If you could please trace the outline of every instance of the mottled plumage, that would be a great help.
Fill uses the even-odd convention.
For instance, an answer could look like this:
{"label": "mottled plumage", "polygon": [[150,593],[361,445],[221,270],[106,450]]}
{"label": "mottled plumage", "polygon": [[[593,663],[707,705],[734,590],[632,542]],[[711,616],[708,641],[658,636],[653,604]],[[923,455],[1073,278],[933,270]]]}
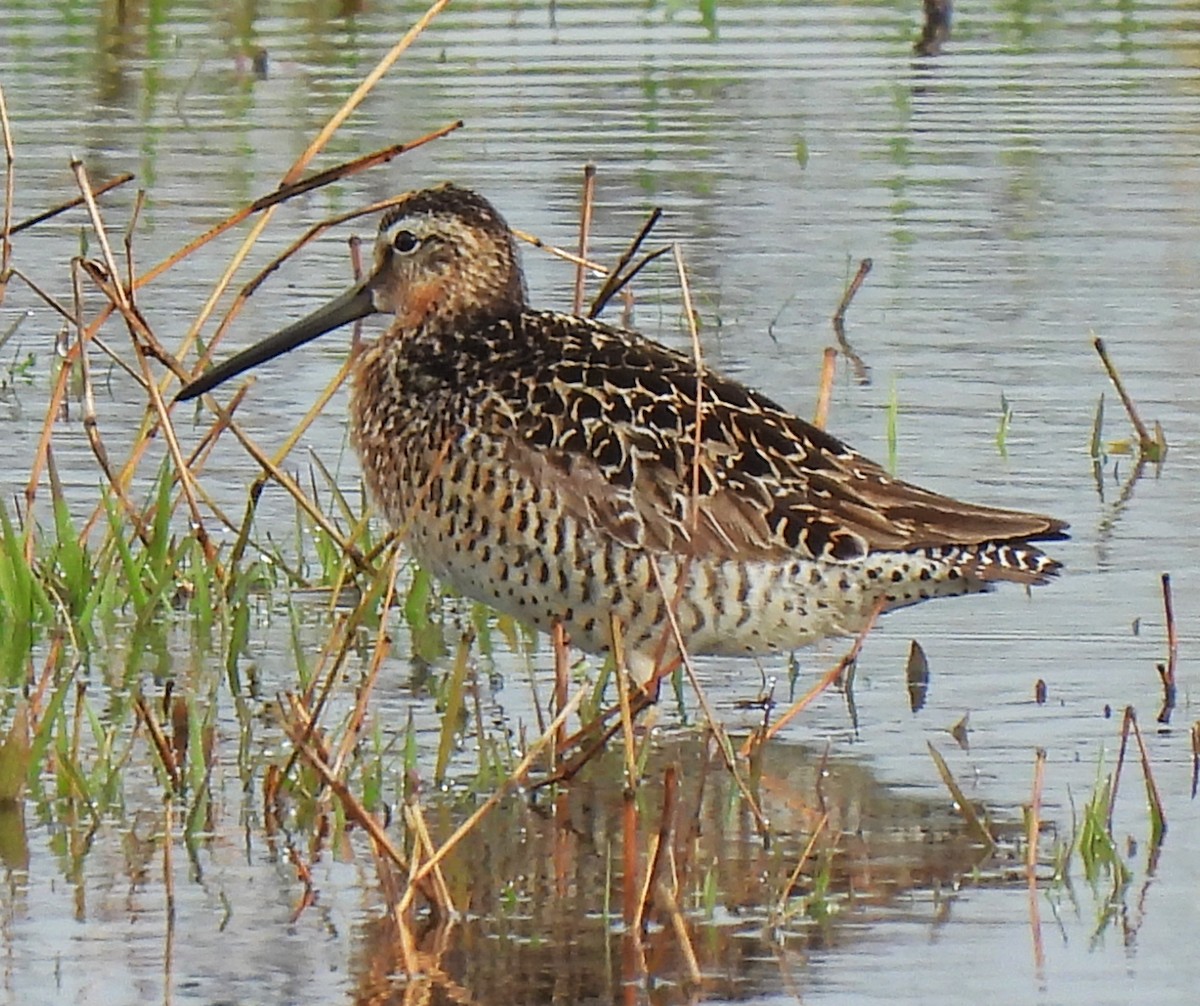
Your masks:
{"label": "mottled plumage", "polygon": [[749,388],[636,333],[576,317],[530,309],[511,232],[490,204],[471,191],[447,185],[413,193],[381,221],[372,277],[321,311],[209,372],[179,395],[191,398],[252,365],[373,310],[393,315],[392,328],[362,354],[354,369],[353,437],[372,496],[394,526],[404,528],[416,559],[452,588],[544,629],[561,620],[575,644],[594,653],[609,648],[610,616],[616,617],[635,672],[645,675],[667,624],[667,604],[672,602],[691,653],[757,653],[806,644],[823,636],[857,632],[881,597],[886,610],[928,598],[977,592],[1000,580],[1039,584],[1059,568],[1031,542],[1062,537],[1066,524],[1049,517],[964,503],[892,478],[878,465]]}

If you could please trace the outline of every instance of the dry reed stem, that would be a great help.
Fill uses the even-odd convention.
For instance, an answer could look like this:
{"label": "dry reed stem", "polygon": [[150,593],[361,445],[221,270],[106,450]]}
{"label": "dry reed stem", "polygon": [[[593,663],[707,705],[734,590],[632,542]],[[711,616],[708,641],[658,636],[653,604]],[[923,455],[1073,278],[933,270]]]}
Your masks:
{"label": "dry reed stem", "polygon": [[[564,625],[556,619],[552,626],[551,635],[554,657],[554,709],[561,709],[567,700],[569,688],[569,642]],[[565,739],[565,723],[556,731],[552,755],[552,762],[556,767]]]}
{"label": "dry reed stem", "polygon": [[[416,872],[413,877],[413,885],[423,882],[430,871],[472,831],[476,826],[512,789],[521,784],[532,766],[551,743],[559,725],[572,715],[588,694],[589,688],[582,686],[557,714],[547,729],[534,743],[517,767],[475,812],[457,828],[454,832]],[[410,886],[404,897],[399,910],[406,911],[411,902],[414,888]]]}
{"label": "dry reed stem", "polygon": [[[410,870],[409,860],[392,842],[382,825],[361,804],[346,784],[335,775],[321,754],[305,736],[305,731],[292,721],[286,719],[282,725],[302,755],[318,774],[324,783],[338,798],[347,816],[363,828],[379,850],[401,869],[406,872]],[[435,888],[425,883],[425,875],[430,871],[426,869],[415,877],[405,895],[410,901],[414,890],[419,890],[434,908],[439,908]]]}
{"label": "dry reed stem", "polygon": [[637,935],[636,921],[640,903],[637,891],[638,861],[637,825],[639,817],[637,807],[636,792],[627,785],[623,790],[622,799],[622,874],[621,881],[622,903],[622,919],[628,936],[633,940]]}
{"label": "dry reed stem", "polygon": [[1093,338],[1093,344],[1111,381],[1115,388],[1139,439],[1140,453],[1147,453],[1157,445],[1157,441],[1149,432],[1142,420],[1132,399],[1126,390],[1118,372],[1108,353],[1103,339],[1097,336]]}
{"label": "dry reed stem", "polygon": [[15,196],[15,151],[12,139],[10,122],[3,87],[0,85],[0,134],[2,134],[6,161],[6,181],[2,223],[0,223],[0,301],[2,301],[9,273],[9,266],[11,258],[12,213]]}
{"label": "dry reed stem", "polygon": [[1134,716],[1133,706],[1126,706],[1122,720],[1117,762],[1113,775],[1106,817],[1106,828],[1111,833],[1116,800],[1125,759],[1128,739]]}
{"label": "dry reed stem", "polygon": [[789,894],[795,888],[805,864],[813,854],[817,841],[828,825],[829,813],[825,810],[819,820],[794,868],[782,890],[775,909],[777,915],[782,918],[786,916]]}
{"label": "dry reed stem", "polygon": [[1131,707],[1127,707],[1127,714],[1131,720],[1134,734],[1138,746],[1140,760],[1147,792],[1148,800],[1152,806],[1152,815],[1161,822],[1163,833],[1166,829],[1166,818],[1162,800],[1153,776],[1151,764],[1140,727]]}
{"label": "dry reed stem", "polygon": [[182,789],[182,775],[171,745],[164,733],[151,706],[146,701],[143,695],[139,694],[134,698],[135,712],[144,725],[152,743],[158,754],[164,769],[170,779],[172,789],[177,793]]}
{"label": "dry reed stem", "polygon": [[[83,294],[80,279],[83,264],[76,258],[72,263],[71,273],[73,302],[73,326],[76,332],[76,355],[80,368],[84,408],[83,427],[90,446],[105,478],[114,491],[115,498],[131,522],[135,534],[144,545],[149,543],[148,524],[143,515],[126,493],[115,481],[112,467],[100,433],[94,393],[91,380],[90,360],[86,348],[83,318]],[[46,463],[49,467],[50,456],[48,447]],[[82,544],[87,538],[80,538]]]}
{"label": "dry reed stem", "polygon": [[645,936],[651,907],[651,897],[661,879],[664,862],[669,857],[674,838],[678,791],[678,767],[672,764],[665,767],[663,779],[663,796],[658,829],[651,846],[650,857],[634,927],[640,935]]}
{"label": "dry reed stem", "polygon": [[43,709],[43,701],[51,683],[55,676],[55,671],[62,654],[62,636],[56,633],[51,636],[48,649],[41,673],[36,683],[28,692],[28,706],[32,733],[36,733],[39,727]]}
{"label": "dry reed stem", "polygon": [[[412,862],[415,867],[422,857],[432,856],[436,849],[420,806],[413,797],[404,806],[405,821],[414,834],[414,846]],[[433,871],[432,879],[437,895],[437,904],[445,909],[445,917],[453,918],[457,911],[440,864]]]}
{"label": "dry reed stem", "polygon": [[289,843],[286,854],[295,871],[297,878],[303,886],[302,892],[293,909],[288,922],[294,924],[315,901],[315,890],[311,870],[295,846]]}
{"label": "dry reed stem", "polygon": [[837,351],[831,347],[827,347],[824,352],[816,407],[814,413],[813,425],[819,429],[824,429],[826,425],[836,365]]}
{"label": "dry reed stem", "polygon": [[691,294],[681,248],[678,243],[673,243],[672,248],[680,286],[680,292],[690,338],[696,375],[693,451],[690,494],[690,517],[693,535],[698,531],[700,515],[700,468],[705,367]]}
{"label": "dry reed stem", "polygon": [[[312,739],[341,670],[354,643],[357,630],[361,621],[363,606],[366,602],[365,596],[359,606],[347,616],[338,618],[321,651],[317,667],[313,671],[309,685],[299,697],[291,697],[294,709],[302,711],[305,721],[304,741]],[[299,756],[298,751],[294,749],[283,767],[283,777],[289,777]],[[318,693],[317,688],[318,682],[323,682]]]}
{"label": "dry reed stem", "polygon": [[[118,268],[91,187],[85,167],[81,161],[72,160],[71,167],[85,201],[91,223],[100,243],[110,282],[105,284],[85,262],[84,267],[105,293],[119,309],[129,328],[133,347],[142,369],[144,379],[170,454],[179,471],[185,470],[183,454],[170,422],[168,409],[154,380],[143,339],[151,346],[157,346],[157,341],[137,311],[120,281]],[[202,516],[189,478],[182,478],[180,485],[188,507],[192,530],[208,562],[216,566],[217,551],[204,527]]]}
{"label": "dry reed stem", "polygon": [[1042,800],[1045,764],[1047,755],[1045,749],[1038,747],[1035,754],[1035,769],[1032,794],[1029,809],[1026,856],[1026,875],[1031,886],[1036,884],[1036,873],[1038,846],[1041,822],[1040,815]]}
{"label": "dry reed stem", "polygon": [[1033,969],[1040,978],[1045,970],[1046,960],[1045,946],[1042,937],[1042,910],[1038,896],[1038,833],[1042,811],[1042,780],[1045,773],[1046,755],[1044,748],[1038,748],[1037,763],[1033,771],[1033,796],[1030,805],[1030,831],[1025,861],[1026,883],[1026,895],[1030,909],[1030,934],[1033,939]]}
{"label": "dry reed stem", "polygon": [[1169,722],[1171,711],[1175,708],[1176,698],[1176,667],[1178,652],[1178,639],[1174,611],[1170,574],[1164,572],[1161,577],[1168,651],[1166,664],[1157,665],[1164,692],[1163,706],[1158,716],[1158,721],[1164,723]]}
{"label": "dry reed stem", "polygon": [[[617,681],[618,700],[620,716],[619,720],[623,741],[624,767],[626,786],[635,787],[638,779],[637,760],[633,727],[634,716],[630,702],[630,694],[636,687],[629,672],[624,644],[623,631],[616,615],[610,611],[609,619],[612,653]],[[575,771],[582,767],[581,764],[575,767]]]}
{"label": "dry reed stem", "polygon": [[686,925],[686,921],[673,894],[666,888],[665,884],[659,883],[656,887],[656,900],[661,902],[662,910],[667,914],[678,945],[683,955],[688,972],[688,980],[692,986],[702,985],[703,977]]}
{"label": "dry reed stem", "polygon": [[[34,559],[33,538],[36,521],[31,518],[38,487],[47,461],[53,429],[65,399],[73,353],[69,350],[60,365],[60,369],[48,400],[42,427],[33,454],[30,472],[24,490],[27,518],[25,522],[24,555],[26,562],[32,564]],[[102,504],[98,504],[97,511],[103,510]]]}
{"label": "dry reed stem", "polygon": [[248,208],[248,213],[259,212],[271,206],[352,176],[366,170],[386,163],[399,156],[427,143],[444,137],[464,126],[463,120],[459,119],[432,131],[415,140],[389,146],[316,173],[289,185],[282,186],[273,192],[254,201]]}
{"label": "dry reed stem", "polygon": [[[399,570],[400,556],[399,550],[395,549],[388,564],[389,578],[382,604],[379,627],[371,660],[366,677],[357,690],[355,706],[346,726],[332,766],[336,774],[341,775],[352,748],[356,742],[366,716],[367,706],[384,660],[388,654],[390,646],[390,638],[387,630],[388,614],[391,609],[395,594],[395,585]],[[368,595],[364,595],[364,604]]]}
{"label": "dry reed stem", "polygon": [[1035,969],[1040,975],[1045,965],[1045,954],[1042,936],[1036,872],[1041,821],[1041,812],[1046,752],[1044,748],[1038,747],[1035,754],[1035,769],[1031,799],[1028,809],[1026,861],[1025,860],[1030,923],[1033,945]]}
{"label": "dry reed stem", "polygon": [[856,381],[861,385],[870,384],[870,370],[862,359],[849,343],[845,331],[845,313],[851,301],[858,291],[873,265],[871,258],[860,260],[859,268],[844,293],[841,301],[831,320],[838,346],[842,353],[850,364]]}
{"label": "dry reed stem", "polygon": [[[13,225],[8,233],[13,235],[36,226],[83,204],[84,200],[82,196],[77,196],[56,205],[31,217],[25,219]],[[125,172],[105,182],[93,187],[93,194],[98,197],[133,180],[135,175],[129,172]]]}
{"label": "dry reed stem", "polygon": [[581,266],[598,276],[606,276],[608,271],[604,266],[596,262],[580,258],[576,253],[551,244],[531,233],[518,228],[510,227],[511,232],[515,238],[570,264]]}
{"label": "dry reed stem", "polygon": [[[669,604],[666,609],[670,628],[674,636],[682,664],[707,720],[707,725],[712,732],[727,768],[754,818],[760,834],[764,836],[768,833],[769,825],[746,781],[737,769],[733,747],[720,719],[716,715],[701,684],[685,644],[674,607]],[[656,561],[652,557],[651,568],[659,591],[665,593],[661,572]]]}
{"label": "dry reed stem", "polygon": [[587,260],[589,239],[594,205],[596,174],[596,165],[587,163],[583,170],[583,185],[580,212],[580,223],[578,253],[579,261],[576,266],[573,302],[573,314],[578,315],[582,313],[586,281],[586,269],[583,263]]}
{"label": "dry reed stem", "polygon": [[866,276],[874,265],[870,258],[864,258],[860,263],[855,275],[847,287],[832,318],[835,329],[839,329],[843,326],[846,312],[851,302],[861,287]]}
{"label": "dry reed stem", "polygon": [[615,294],[621,290],[647,263],[667,251],[667,247],[662,248],[646,257],[627,275],[623,275],[623,271],[629,264],[663,214],[661,207],[656,207],[651,212],[646,221],[606,276],[605,280],[590,307],[587,317],[595,319]]}
{"label": "dry reed stem", "polygon": [[[132,302],[136,289],[136,274],[134,266],[133,245],[133,236],[145,202],[146,194],[144,189],[139,188],[136,193],[133,209],[123,235],[123,242],[126,259],[126,278],[127,286]],[[93,188],[93,199],[96,194]]]}
{"label": "dry reed stem", "polygon": [[[168,926],[167,937],[169,946],[173,934],[175,915],[175,895],[173,865],[174,820],[174,808],[171,800],[165,800],[164,804],[163,869],[167,922]],[[165,957],[165,963],[169,971],[172,954],[168,951]]]}
{"label": "dry reed stem", "polygon": [[881,613],[886,602],[886,598],[881,598],[874,607],[864,626],[845,655],[803,696],[794,702],[782,716],[762,735],[754,734],[747,738],[739,752],[739,756],[746,757],[757,747],[769,741],[792,719],[802,711],[837,679],[858,656],[866,638]]}

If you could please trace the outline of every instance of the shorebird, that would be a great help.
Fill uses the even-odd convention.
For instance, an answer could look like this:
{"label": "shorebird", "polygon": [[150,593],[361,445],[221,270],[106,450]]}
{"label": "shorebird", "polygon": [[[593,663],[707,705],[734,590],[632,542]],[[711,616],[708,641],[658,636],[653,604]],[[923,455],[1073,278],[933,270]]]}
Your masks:
{"label": "shorebird", "polygon": [[392,316],[389,330],[361,352],[353,367],[352,436],[373,501],[393,526],[407,528],[407,546],[419,563],[452,589],[545,631],[560,622],[574,645],[594,654],[610,650],[617,630],[632,674],[645,681],[664,645],[674,651],[669,608],[689,654],[761,654],[860,631],[874,614],[929,599],[984,591],[1002,580],[1028,585],[1044,583],[1060,566],[1033,543],[1065,537],[1066,523],[1048,516],[963,502],[907,483],[758,392],[634,331],[575,316],[531,308],[511,228],[489,202],[469,189],[447,184],[410,193],[380,220],[371,275],[326,306],[212,369],[182,389],[176,399],[186,400],[341,325],[376,312]]}

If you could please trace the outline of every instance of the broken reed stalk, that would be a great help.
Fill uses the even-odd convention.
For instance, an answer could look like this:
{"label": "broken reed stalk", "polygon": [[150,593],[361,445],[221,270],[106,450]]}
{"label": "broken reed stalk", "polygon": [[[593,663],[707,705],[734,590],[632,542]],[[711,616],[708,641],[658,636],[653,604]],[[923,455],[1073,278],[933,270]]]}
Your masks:
{"label": "broken reed stalk", "polygon": [[813,425],[820,429],[824,429],[826,425],[836,365],[837,350],[828,346],[823,353],[822,367],[816,407],[814,411]]}
{"label": "broken reed stalk", "polygon": [[1123,766],[1128,738],[1131,730],[1138,746],[1140,760],[1151,818],[1152,835],[1151,844],[1157,848],[1166,830],[1166,821],[1164,807],[1152,773],[1152,769],[1142,733],[1132,706],[1126,706],[1123,714],[1118,760],[1114,773],[1106,821],[1107,830],[1112,831],[1112,822],[1121,771]]}
{"label": "broken reed stalk", "polygon": [[618,698],[620,715],[619,720],[623,741],[624,770],[626,786],[633,790],[638,780],[637,760],[633,724],[636,715],[631,705],[630,696],[636,692],[637,688],[629,672],[621,626],[616,614],[611,612],[609,618],[613,660],[617,679]]}
{"label": "broken reed stalk", "polygon": [[847,287],[832,318],[836,330],[844,325],[845,314],[851,302],[861,287],[866,277],[873,265],[872,259],[865,257],[860,263],[855,275]]}
{"label": "broken reed stalk", "polygon": [[573,302],[573,315],[581,315],[585,293],[586,269],[582,263],[587,259],[590,233],[594,204],[596,173],[596,165],[587,163],[583,170],[583,183],[580,213],[578,254],[580,261],[576,266]]}
{"label": "broken reed stalk", "polygon": [[1041,821],[1040,816],[1042,801],[1046,750],[1038,747],[1035,754],[1035,768],[1032,795],[1028,809],[1027,824],[1026,872],[1030,925],[1033,944],[1035,970],[1040,974],[1045,967],[1045,953],[1040,920],[1040,910],[1037,886],[1037,852]]}
{"label": "broken reed stalk", "polygon": [[1131,717],[1133,729],[1138,748],[1151,818],[1151,845],[1156,848],[1161,844],[1167,825],[1163,803],[1154,778],[1148,753],[1140,727],[1130,707],[1128,711]]}
{"label": "broken reed stalk", "polygon": [[[12,225],[9,234],[14,235],[45,222],[84,203],[83,196],[77,196],[63,202]],[[107,181],[93,187],[93,195],[98,197],[133,180],[135,175],[129,172],[125,172]]]}
{"label": "broken reed stalk", "polygon": [[[559,621],[554,621],[551,634],[554,656],[554,695],[553,708],[559,711],[567,702],[569,690],[569,669],[570,663],[569,642],[564,625]],[[555,733],[553,749],[553,763],[556,768],[566,739],[566,726],[564,721]]]}
{"label": "broken reed stalk", "polygon": [[1038,747],[1035,753],[1035,769],[1031,801],[1029,805],[1027,822],[1026,875],[1029,886],[1036,887],[1037,850],[1041,824],[1040,813],[1042,798],[1045,766],[1047,755],[1044,748]]}
{"label": "broken reed stalk", "polygon": [[856,381],[861,385],[870,384],[870,372],[865,363],[847,340],[844,323],[846,310],[862,285],[873,264],[870,258],[861,259],[857,272],[847,287],[831,321],[839,348],[850,364]]}
{"label": "broken reed stalk", "polygon": [[[390,653],[391,641],[388,631],[388,615],[392,608],[400,563],[400,553],[398,548],[393,548],[391,560],[383,565],[389,572],[380,612],[379,626],[369,667],[365,678],[356,690],[355,706],[344,729],[341,741],[332,764],[333,769],[338,775],[342,774],[345,764],[360,736],[367,712],[367,705],[371,696],[384,660]],[[371,592],[366,592],[359,606],[366,606]]]}
{"label": "broken reed stalk", "polygon": [[1166,663],[1156,665],[1163,687],[1164,696],[1162,707],[1157,718],[1160,723],[1168,723],[1177,698],[1176,675],[1176,666],[1178,650],[1178,640],[1174,613],[1170,574],[1165,572],[1161,576],[1168,650]]}
{"label": "broken reed stalk", "polygon": [[4,300],[3,295],[9,274],[9,264],[11,259],[12,215],[15,196],[15,151],[12,139],[11,129],[3,87],[0,85],[0,135],[2,135],[6,162],[6,179],[2,223],[0,223],[0,301]]}
{"label": "broken reed stalk", "polygon": [[705,367],[693,303],[681,248],[677,243],[673,243],[672,248],[680,286],[680,294],[687,322],[696,373],[693,449],[691,475],[689,517],[693,534],[698,530],[700,517],[700,480],[701,436],[704,412],[704,379]]}
{"label": "broken reed stalk", "polygon": [[[432,856],[436,848],[424,817],[422,809],[414,796],[410,796],[404,807],[404,814],[406,823],[414,835],[414,852],[412,862],[414,867],[424,858]],[[432,879],[437,895],[437,902],[444,910],[443,918],[453,918],[456,913],[453,898],[440,865],[432,871]]]}
{"label": "broken reed stalk", "polygon": [[1153,461],[1161,461],[1165,453],[1166,444],[1161,432],[1161,427],[1156,427],[1156,435],[1152,435],[1142,420],[1132,399],[1128,393],[1112,360],[1108,353],[1103,339],[1097,336],[1093,338],[1093,345],[1100,358],[1110,380],[1115,388],[1138,437],[1138,447],[1139,455]]}
{"label": "broken reed stalk", "polygon": [[[382,825],[365,808],[345,783],[335,775],[312,738],[306,739],[306,730],[292,719],[284,720],[283,726],[301,755],[338,799],[347,817],[360,825],[367,833],[377,848],[400,869],[406,872],[410,870],[408,858],[393,843]],[[436,887],[427,880],[428,869],[423,868],[414,875],[406,895],[410,901],[414,891],[419,891],[436,911],[446,907],[439,902]],[[430,867],[428,859],[424,867]]]}
{"label": "broken reed stalk", "polygon": [[[175,896],[173,862],[174,826],[174,811],[173,802],[169,799],[164,801],[163,836],[163,875],[169,942],[173,937],[175,914]],[[169,966],[171,956],[168,952],[166,958]]]}
{"label": "broken reed stalk", "polygon": [[[185,467],[182,451],[169,421],[168,410],[151,370],[146,346],[158,344],[131,300],[131,291],[126,291],[120,281],[120,274],[90,185],[85,166],[75,159],[71,165],[85,202],[92,225],[102,249],[109,280],[106,284],[84,262],[84,267],[122,314],[130,331],[131,341],[142,370],[144,381],[173,461],[181,473]],[[217,567],[217,551],[206,531],[198,504],[189,479],[185,477],[180,483],[188,508],[192,532],[209,563]]]}
{"label": "broken reed stalk", "polygon": [[661,879],[665,861],[669,856],[674,839],[678,784],[678,767],[669,764],[663,772],[663,795],[658,829],[652,842],[646,876],[644,881],[633,928],[644,938],[646,934],[649,916],[656,887]]}
{"label": "broken reed stalk", "polygon": [[788,880],[781,891],[775,907],[776,915],[782,919],[786,914],[787,902],[790,894],[797,884],[804,866],[814,852],[818,840],[828,825],[829,813],[824,811],[811,835]]}
{"label": "broken reed stalk", "polygon": [[611,299],[632,280],[643,267],[669,250],[667,246],[644,256],[628,273],[624,272],[664,212],[660,207],[656,207],[651,212],[642,227],[607,275],[588,312],[587,318],[596,318]]}
{"label": "broken reed stalk", "polygon": [[972,802],[968,799],[955,778],[946,760],[931,742],[927,740],[927,748],[941,777],[951,796],[955,807],[963,818],[969,830],[977,836],[990,852],[996,848],[997,843],[985,820],[979,816]]}
{"label": "broken reed stalk", "polygon": [[622,918],[628,937],[632,940],[637,932],[636,924],[640,901],[637,890],[638,862],[637,826],[638,816],[636,792],[630,785],[623,788],[622,811],[622,881],[621,885],[622,897]]}
{"label": "broken reed stalk", "polygon": [[143,695],[139,694],[134,697],[134,707],[138,718],[144,725],[170,783],[172,791],[178,795],[182,787],[182,774],[175,758],[173,749],[162,729],[152,708]]}

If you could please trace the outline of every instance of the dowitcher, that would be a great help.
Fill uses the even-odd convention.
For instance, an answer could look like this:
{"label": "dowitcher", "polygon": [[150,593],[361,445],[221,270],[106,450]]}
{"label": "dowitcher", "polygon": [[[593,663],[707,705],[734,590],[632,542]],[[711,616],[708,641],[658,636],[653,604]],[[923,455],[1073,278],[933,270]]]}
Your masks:
{"label": "dowitcher", "polygon": [[235,375],[341,325],[375,312],[393,316],[389,331],[362,351],[353,368],[352,436],[372,498],[393,526],[407,529],[410,553],[444,584],[542,630],[560,621],[574,644],[594,654],[609,649],[615,620],[634,674],[645,678],[666,631],[671,604],[685,645],[692,654],[753,654],[798,647],[828,635],[858,633],[878,604],[885,611],[932,598],[980,592],[1000,581],[1039,585],[1059,569],[1033,542],[1065,537],[1066,524],[1051,517],[966,503],[893,478],[881,467],[759,393],[639,334],[577,316],[531,309],[512,233],[501,215],[477,193],[450,184],[411,193],[380,220],[372,275],[315,313],[208,371],[181,391],[178,399],[192,399]]}

